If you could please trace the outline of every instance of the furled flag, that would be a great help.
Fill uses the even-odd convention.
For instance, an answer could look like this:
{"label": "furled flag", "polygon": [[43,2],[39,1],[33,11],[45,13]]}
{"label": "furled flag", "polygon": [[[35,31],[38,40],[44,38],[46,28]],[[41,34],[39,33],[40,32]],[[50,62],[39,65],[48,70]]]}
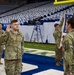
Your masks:
{"label": "furled flag", "polygon": [[74,15],[72,14],[66,14],[65,13],[64,18],[62,29],[62,33],[60,45],[59,49],[62,50],[62,42],[64,37],[67,33],[66,28],[66,23],[69,18],[74,17]]}

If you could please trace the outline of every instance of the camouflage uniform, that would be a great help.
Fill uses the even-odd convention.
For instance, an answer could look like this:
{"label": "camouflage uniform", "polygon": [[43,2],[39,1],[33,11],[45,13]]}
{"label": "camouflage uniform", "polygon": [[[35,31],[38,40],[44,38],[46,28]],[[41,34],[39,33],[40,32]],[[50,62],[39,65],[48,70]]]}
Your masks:
{"label": "camouflage uniform", "polygon": [[63,41],[63,45],[64,57],[64,75],[68,75],[65,73],[69,73],[72,72],[73,74],[71,75],[74,75],[74,30],[73,30],[69,32],[65,37]]}
{"label": "camouflage uniform", "polygon": [[61,30],[63,25],[64,19],[64,18],[63,16],[60,22],[60,28]]}
{"label": "camouflage uniform", "polygon": [[5,57],[4,60],[5,58],[5,67],[6,75],[20,75],[22,70],[22,56],[24,52],[24,39],[21,33],[18,31],[18,34],[13,33],[12,29],[10,32],[6,32],[6,34],[4,40],[6,43]]}
{"label": "camouflage uniform", "polygon": [[1,59],[3,50],[3,46],[2,37],[5,33],[4,30],[0,29],[0,61]]}
{"label": "camouflage uniform", "polygon": [[54,31],[53,35],[55,39],[56,44],[55,55],[56,62],[60,62],[62,58],[62,50],[59,50],[60,43],[61,39],[61,34],[63,33],[59,30],[54,29],[56,30]]}

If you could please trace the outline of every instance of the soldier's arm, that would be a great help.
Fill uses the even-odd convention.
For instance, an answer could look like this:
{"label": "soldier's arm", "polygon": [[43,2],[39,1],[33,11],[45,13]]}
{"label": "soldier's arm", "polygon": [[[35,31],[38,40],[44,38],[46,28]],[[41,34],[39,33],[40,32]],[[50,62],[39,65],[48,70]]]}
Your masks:
{"label": "soldier's arm", "polygon": [[53,34],[54,40],[56,35],[54,32]]}
{"label": "soldier's arm", "polygon": [[55,41],[56,43],[57,37],[57,32],[56,30],[53,34]]}
{"label": "soldier's arm", "polygon": [[5,31],[3,35],[2,36],[2,42],[6,43],[8,39],[9,36],[8,35],[9,33]]}
{"label": "soldier's arm", "polygon": [[7,40],[8,36],[8,32],[4,31],[3,32],[3,33],[0,38],[1,39],[0,43],[4,43],[4,45]]}
{"label": "soldier's arm", "polygon": [[60,38],[60,32],[58,31],[57,30],[55,39],[56,41],[56,45],[59,49],[60,44],[60,40],[61,36]]}
{"label": "soldier's arm", "polygon": [[66,69],[69,74],[71,72],[72,64],[73,56],[73,52],[72,48],[73,50],[72,46],[72,42],[71,37],[68,37],[68,36],[64,38],[63,49],[64,47],[64,57],[66,62],[65,62],[67,69]]}
{"label": "soldier's arm", "polygon": [[22,55],[24,52],[24,38],[23,36],[21,45],[22,51]]}
{"label": "soldier's arm", "polygon": [[60,22],[60,28],[62,29],[63,24],[64,20],[64,18],[63,16]]}
{"label": "soldier's arm", "polygon": [[4,30],[3,33],[0,38],[1,38],[1,42],[4,43],[6,43],[8,40],[9,34],[11,27],[10,29],[10,25],[8,25],[5,32]]}
{"label": "soldier's arm", "polygon": [[9,33],[11,29],[10,26],[12,25],[8,25],[5,32],[4,42],[7,42],[9,37]]}

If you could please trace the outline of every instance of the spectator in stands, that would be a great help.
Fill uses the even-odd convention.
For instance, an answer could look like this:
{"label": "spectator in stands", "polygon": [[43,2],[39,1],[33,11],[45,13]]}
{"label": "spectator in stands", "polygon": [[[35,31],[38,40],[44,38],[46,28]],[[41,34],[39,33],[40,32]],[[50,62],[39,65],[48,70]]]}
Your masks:
{"label": "spectator in stands", "polygon": [[60,29],[60,25],[56,23],[54,26],[55,28],[53,35],[55,39],[56,46],[55,53],[56,64],[57,66],[61,66],[62,65],[60,61],[61,61],[62,57],[62,50],[59,49],[60,45],[61,37],[62,33]]}

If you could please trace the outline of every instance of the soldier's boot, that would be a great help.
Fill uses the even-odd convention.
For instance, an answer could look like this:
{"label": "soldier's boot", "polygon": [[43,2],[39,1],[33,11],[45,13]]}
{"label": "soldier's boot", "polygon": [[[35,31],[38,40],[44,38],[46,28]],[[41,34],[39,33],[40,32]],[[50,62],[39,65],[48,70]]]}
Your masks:
{"label": "soldier's boot", "polygon": [[62,64],[58,61],[57,63],[56,61],[56,66],[62,66]]}
{"label": "soldier's boot", "polygon": [[4,65],[3,64],[0,60],[0,65]]}
{"label": "soldier's boot", "polygon": [[23,64],[22,65],[23,67]]}
{"label": "soldier's boot", "polygon": [[67,75],[65,72],[64,75]]}

